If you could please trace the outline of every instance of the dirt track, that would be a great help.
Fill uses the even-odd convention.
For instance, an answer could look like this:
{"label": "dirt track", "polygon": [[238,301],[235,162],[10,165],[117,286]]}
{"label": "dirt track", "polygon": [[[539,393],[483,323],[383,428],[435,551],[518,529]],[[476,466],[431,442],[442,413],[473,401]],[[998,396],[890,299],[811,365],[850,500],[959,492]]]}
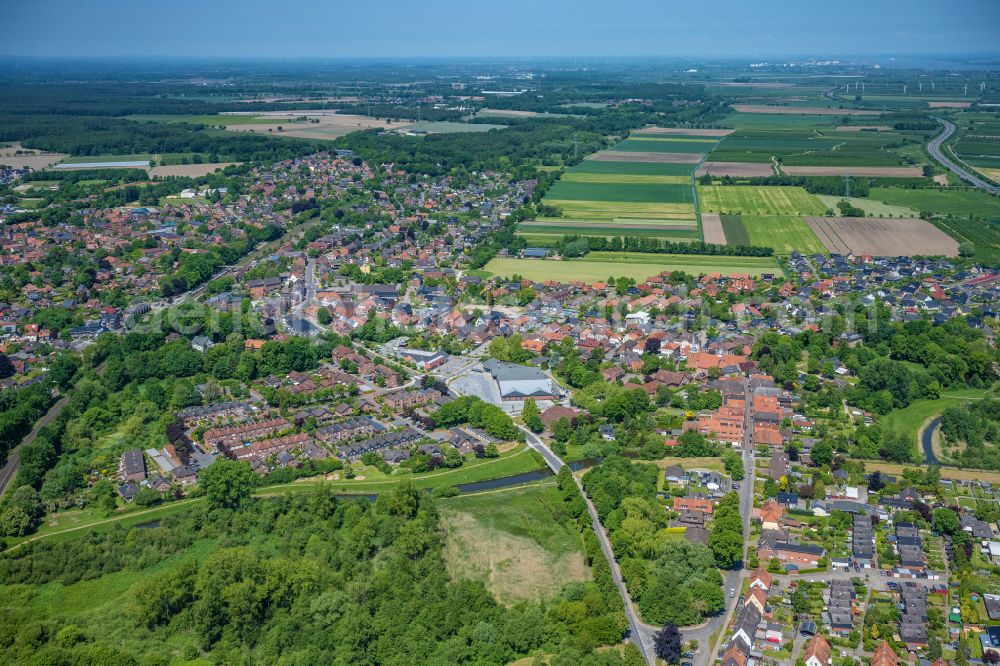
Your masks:
{"label": "dirt track", "polygon": [[828,251],[841,254],[868,254],[876,256],[942,255],[957,256],[958,242],[928,222],[918,219],[858,218],[846,217],[809,217],[804,218]]}
{"label": "dirt track", "polygon": [[751,177],[767,177],[774,174],[773,168],[770,163],[738,162],[704,162],[695,173],[696,177],[707,173],[714,176]]}
{"label": "dirt track", "polygon": [[586,159],[596,161],[607,161],[641,163],[666,163],[695,164],[701,159],[701,155],[694,153],[672,153],[604,150],[587,157]]}
{"label": "dirt track", "polygon": [[922,177],[922,168],[918,166],[906,167],[825,166],[783,166],[782,171],[789,175],[816,176],[832,175],[837,176],[850,175],[854,176],[887,177],[905,178]]}
{"label": "dirt track", "polygon": [[727,242],[722,225],[720,216],[717,214],[705,213],[701,215],[702,223],[704,242],[725,245]]}

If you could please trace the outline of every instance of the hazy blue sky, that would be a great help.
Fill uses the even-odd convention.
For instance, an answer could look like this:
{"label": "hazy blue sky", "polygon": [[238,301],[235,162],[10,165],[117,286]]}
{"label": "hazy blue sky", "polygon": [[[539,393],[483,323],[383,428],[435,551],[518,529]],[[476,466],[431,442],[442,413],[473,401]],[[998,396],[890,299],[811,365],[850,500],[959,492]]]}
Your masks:
{"label": "hazy blue sky", "polygon": [[327,0],[323,1],[277,0],[0,0],[0,24],[4,25],[0,54],[14,55],[71,56],[152,55],[225,56],[544,56],[560,55],[625,56],[739,56],[952,53],[1000,51],[1000,0],[512,0]]}

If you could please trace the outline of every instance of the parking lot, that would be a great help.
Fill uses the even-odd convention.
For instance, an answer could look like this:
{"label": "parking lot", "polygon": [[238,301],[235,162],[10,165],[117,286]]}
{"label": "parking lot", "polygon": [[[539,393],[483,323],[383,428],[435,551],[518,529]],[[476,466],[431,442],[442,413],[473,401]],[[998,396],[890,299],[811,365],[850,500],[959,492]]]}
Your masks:
{"label": "parking lot", "polygon": [[488,373],[475,370],[469,370],[450,381],[449,386],[456,393],[460,395],[471,395],[479,397],[483,401],[500,406],[506,411],[511,412],[515,406],[511,403],[503,403],[496,383]]}

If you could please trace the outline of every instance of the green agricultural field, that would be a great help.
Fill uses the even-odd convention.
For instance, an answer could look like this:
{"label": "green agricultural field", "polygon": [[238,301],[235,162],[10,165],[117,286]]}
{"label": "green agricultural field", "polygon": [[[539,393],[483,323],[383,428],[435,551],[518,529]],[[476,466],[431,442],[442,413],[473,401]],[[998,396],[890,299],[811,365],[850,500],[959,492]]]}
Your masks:
{"label": "green agricultural field", "polygon": [[639,137],[627,139],[613,146],[610,150],[621,151],[646,152],[681,153],[706,153],[714,146],[714,141],[708,142],[689,140],[681,140],[670,138]]}
{"label": "green agricultural field", "polygon": [[575,281],[591,282],[604,280],[611,276],[629,277],[638,281],[643,281],[662,272],[682,271],[694,275],[711,273],[732,274],[737,273],[757,275],[764,273],[779,273],[780,269],[773,258],[654,254],[618,252],[593,252],[580,259],[568,260],[539,260],[504,258],[494,258],[484,268],[492,274],[508,277],[518,275],[534,281],[554,280],[567,283]]}
{"label": "green agricultural field", "polygon": [[722,126],[740,129],[781,129],[792,128],[801,129],[824,128],[831,129],[843,120],[836,116],[817,116],[774,114],[751,114],[734,112],[726,116],[718,123]]}
{"label": "green agricultural field", "polygon": [[[159,156],[152,153],[139,153],[137,154],[116,155],[76,156],[70,156],[64,159],[61,163],[66,164],[73,164],[97,162],[118,162],[151,160]],[[182,154],[169,154],[172,156]],[[192,154],[188,153],[189,158]]]}
{"label": "green agricultural field", "polygon": [[828,208],[814,195],[810,194],[800,187],[752,186],[698,186],[697,193],[702,210],[709,212],[754,215],[823,215]]}
{"label": "green agricultural field", "polygon": [[876,132],[837,132],[828,128],[805,131],[786,127],[782,130],[758,129],[743,129],[725,138],[709,155],[710,161],[767,161],[773,156],[781,159],[784,164],[791,166],[899,166],[907,163],[906,154],[916,150],[918,157],[922,156],[923,138],[920,134],[888,131]]}
{"label": "green agricultural field", "polygon": [[582,540],[579,533],[553,512],[561,503],[561,494],[552,482],[444,499],[440,502],[441,525],[445,533],[444,557],[448,572],[453,579],[481,580],[502,603],[511,604],[524,600],[539,600],[552,597],[568,582],[589,580],[591,574],[585,563]]}
{"label": "green agricultural field", "polygon": [[566,218],[598,220],[608,221],[623,218],[637,218],[642,220],[669,219],[690,219],[694,214],[694,206],[690,203],[620,202],[551,199],[545,198],[543,203],[560,208]]}
{"label": "green agricultural field", "polygon": [[206,114],[204,115],[138,115],[126,116],[126,119],[141,122],[177,123],[200,124],[214,126],[229,125],[272,124],[291,121],[298,116],[290,114],[284,117],[274,116],[237,115],[225,114]]}
{"label": "green agricultural field", "polygon": [[429,121],[410,124],[405,127],[404,131],[413,132],[411,131],[424,132],[432,134],[455,133],[472,133],[487,132],[494,129],[505,129],[507,125],[498,124],[476,123],[467,123],[448,121]]}
{"label": "green agricultural field", "polygon": [[801,216],[793,215],[767,216],[755,216],[743,215],[740,219],[753,246],[772,247],[777,254],[790,254],[793,250],[806,254],[821,253],[825,254],[826,250],[813,231],[806,223]]}
{"label": "green agricultural field", "polygon": [[1000,262],[1000,222],[986,221],[975,221],[964,218],[950,218],[946,219],[933,219],[932,223],[960,243],[972,243],[976,248],[974,258],[979,261],[986,262]]}
{"label": "green agricultural field", "polygon": [[642,131],[636,131],[629,135],[629,140],[640,141],[647,141],[673,143],[701,144],[704,148],[708,148],[719,140],[717,137],[698,137],[682,134],[647,133]]}
{"label": "green agricultural field", "polygon": [[521,226],[516,233],[517,236],[524,238],[528,246],[553,248],[559,245],[567,234],[584,235],[609,239],[624,236],[646,238],[654,238],[676,242],[692,242],[701,240],[701,236],[696,227],[692,230],[684,230],[668,227],[660,229],[625,229],[615,226],[593,226],[572,231],[563,230],[555,231],[539,231]]}
{"label": "green agricultural field", "polygon": [[685,184],[690,188],[691,179],[690,175],[658,175],[636,174],[604,173],[581,173],[574,170],[563,174],[558,182],[565,183],[570,182],[574,183],[629,184]]}
{"label": "green agricultural field", "polygon": [[917,189],[871,188],[869,198],[889,204],[926,212],[964,217],[971,215],[982,218],[1000,218],[1000,200],[981,191],[968,189]]}
{"label": "green agricultural field", "polygon": [[721,215],[720,218],[727,244],[735,246],[747,246],[751,245],[751,241],[739,215]]}
{"label": "green agricultural field", "polygon": [[574,166],[564,175],[577,174],[608,174],[641,175],[686,176],[690,176],[694,165],[690,164],[628,162],[585,160]]}
{"label": "green agricultural field", "polygon": [[547,200],[558,200],[647,203],[692,203],[692,189],[689,183],[680,184],[611,182],[578,182],[561,180],[554,183],[545,196]]}

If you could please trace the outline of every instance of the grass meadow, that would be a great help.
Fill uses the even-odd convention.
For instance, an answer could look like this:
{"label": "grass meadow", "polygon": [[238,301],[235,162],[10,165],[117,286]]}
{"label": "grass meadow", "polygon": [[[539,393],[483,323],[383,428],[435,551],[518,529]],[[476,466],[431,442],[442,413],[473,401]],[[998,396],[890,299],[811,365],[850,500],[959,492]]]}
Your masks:
{"label": "grass meadow", "polygon": [[583,544],[579,532],[554,515],[554,507],[561,505],[561,497],[553,481],[531,485],[448,498],[440,502],[441,525],[445,533],[445,561],[449,574],[455,579],[481,580],[500,602],[510,605],[523,600],[540,600],[554,596],[568,582],[589,580],[591,574],[584,560]]}

